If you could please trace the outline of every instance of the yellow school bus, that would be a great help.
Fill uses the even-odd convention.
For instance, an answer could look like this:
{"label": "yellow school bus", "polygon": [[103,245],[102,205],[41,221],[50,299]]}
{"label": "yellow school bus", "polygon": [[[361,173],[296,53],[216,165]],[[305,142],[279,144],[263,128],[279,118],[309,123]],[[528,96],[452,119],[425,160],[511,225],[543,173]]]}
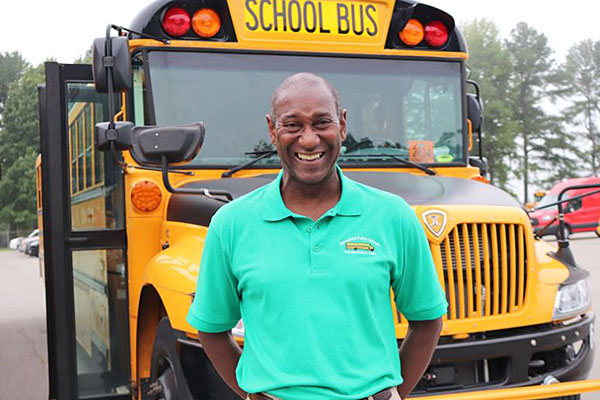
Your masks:
{"label": "yellow school bus", "polygon": [[[221,206],[273,180],[282,165],[268,140],[264,115],[269,111],[270,94],[285,77],[304,70],[323,76],[339,90],[343,108],[348,109],[348,132],[338,164],[350,178],[402,196],[414,209],[423,225],[449,306],[438,348],[413,394],[471,398],[577,398],[579,393],[600,389],[598,381],[574,382],[532,388],[548,383],[585,379],[592,365],[594,320],[585,273],[566,258],[563,251],[535,238],[527,215],[511,196],[487,183],[481,151],[481,102],[476,84],[466,80],[467,45],[451,14],[422,3],[402,0],[192,0],[185,2],[158,0],[144,8],[127,27],[113,27],[120,35],[95,43],[94,66],[46,63],[46,85],[40,92],[41,112],[43,213],[48,312],[50,399],[234,399],[238,397],[220,380],[185,317],[193,298],[206,231],[212,216]],[[406,336],[408,322],[395,312],[397,340]],[[198,132],[188,150],[179,142],[185,130]],[[242,320],[233,332],[243,346],[244,329]],[[349,243],[355,251],[370,251],[370,243]],[[102,121],[94,134],[90,126]]]}

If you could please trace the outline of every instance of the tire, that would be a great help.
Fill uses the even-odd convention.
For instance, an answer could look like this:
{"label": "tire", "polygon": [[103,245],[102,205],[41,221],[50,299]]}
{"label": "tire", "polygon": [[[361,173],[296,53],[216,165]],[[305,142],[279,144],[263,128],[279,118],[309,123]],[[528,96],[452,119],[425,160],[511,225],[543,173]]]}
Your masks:
{"label": "tire", "polygon": [[155,337],[152,354],[151,364],[150,387],[148,394],[148,398],[154,400],[193,400],[188,388],[187,383],[182,370],[177,350],[177,339],[181,334],[173,330],[167,317],[163,317],[159,322]]}
{"label": "tire", "polygon": [[581,399],[581,395],[577,394],[578,395],[565,396],[556,398],[548,399],[551,400],[579,400]]}

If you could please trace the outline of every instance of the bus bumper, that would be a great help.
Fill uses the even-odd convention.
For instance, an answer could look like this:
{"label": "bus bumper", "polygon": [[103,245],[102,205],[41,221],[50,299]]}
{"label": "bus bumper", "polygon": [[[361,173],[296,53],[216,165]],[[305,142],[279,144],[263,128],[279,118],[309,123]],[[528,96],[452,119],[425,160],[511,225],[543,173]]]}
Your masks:
{"label": "bus bumper", "polygon": [[568,325],[558,325],[548,324],[488,333],[485,337],[438,345],[429,368],[413,393],[417,394],[452,393],[475,390],[526,386],[542,384],[550,376],[562,382],[585,379],[591,369],[593,360],[593,336],[595,315],[590,312],[577,321]]}
{"label": "bus bumper", "polygon": [[[438,345],[429,368],[413,392],[412,396],[456,393],[461,392],[530,386],[543,384],[546,377],[551,376],[562,382],[581,380],[586,378],[592,366],[593,358],[593,336],[595,315],[590,312],[580,320],[567,326],[548,324],[488,333],[486,339],[476,339]],[[178,339],[181,365],[191,393],[195,399],[239,400],[238,396],[221,380],[199,343],[190,339]]]}

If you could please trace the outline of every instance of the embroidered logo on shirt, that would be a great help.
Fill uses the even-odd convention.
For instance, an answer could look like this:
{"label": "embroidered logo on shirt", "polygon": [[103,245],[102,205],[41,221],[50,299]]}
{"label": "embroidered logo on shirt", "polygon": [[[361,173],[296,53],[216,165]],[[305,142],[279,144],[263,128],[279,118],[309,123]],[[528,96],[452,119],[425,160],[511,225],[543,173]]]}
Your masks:
{"label": "embroidered logo on shirt", "polygon": [[432,234],[438,237],[442,234],[446,226],[447,218],[446,213],[442,211],[436,210],[431,210],[423,212],[422,216],[425,224]]}
{"label": "embroidered logo on shirt", "polygon": [[376,255],[376,248],[380,246],[380,244],[374,240],[370,238],[365,237],[355,236],[346,239],[339,243],[344,248],[344,253],[349,254],[363,254]]}

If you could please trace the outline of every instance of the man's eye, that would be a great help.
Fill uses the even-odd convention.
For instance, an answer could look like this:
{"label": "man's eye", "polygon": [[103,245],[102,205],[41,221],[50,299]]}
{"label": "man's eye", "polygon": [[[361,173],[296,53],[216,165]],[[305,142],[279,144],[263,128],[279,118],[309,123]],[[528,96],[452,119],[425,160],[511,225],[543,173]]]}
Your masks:
{"label": "man's eye", "polygon": [[328,119],[321,119],[323,120],[319,120],[314,123],[314,126],[321,129],[326,128],[332,125],[333,123],[333,121]]}
{"label": "man's eye", "polygon": [[282,124],[282,127],[287,131],[293,132],[301,129],[301,124],[300,124],[293,122],[287,122]]}

